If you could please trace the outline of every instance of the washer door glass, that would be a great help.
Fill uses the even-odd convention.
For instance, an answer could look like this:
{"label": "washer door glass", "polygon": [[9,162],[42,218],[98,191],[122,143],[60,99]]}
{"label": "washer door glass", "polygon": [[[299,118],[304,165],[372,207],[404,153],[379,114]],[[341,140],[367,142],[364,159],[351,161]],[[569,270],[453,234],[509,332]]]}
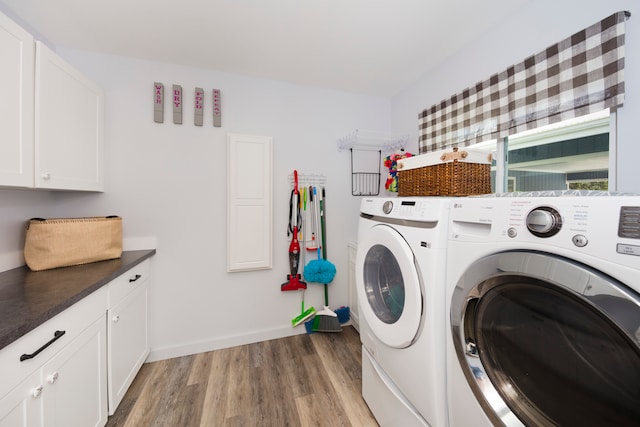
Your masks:
{"label": "washer door glass", "polygon": [[[480,357],[488,375],[498,390],[511,390],[503,395],[507,404],[527,425],[543,425],[547,423],[557,425],[640,426],[640,350],[614,323],[587,303],[564,291],[533,281],[525,283],[509,282],[492,289],[483,296],[477,304],[474,325],[477,345],[481,350]],[[610,301],[634,315],[640,328],[640,312],[638,307],[628,306],[623,301]]]}
{"label": "washer door glass", "polygon": [[[470,385],[490,418],[499,420],[506,425],[526,425],[635,426],[640,424],[640,297],[620,283],[586,266],[548,254],[519,252],[493,255],[474,264],[462,277],[452,300],[452,328],[457,354]],[[459,310],[454,310],[454,301]]]}
{"label": "washer door glass", "polygon": [[401,348],[408,346],[412,343],[419,330],[422,312],[422,292],[413,253],[409,245],[395,229],[386,225],[376,225],[367,231],[359,243],[356,259],[356,279],[359,307],[371,330],[382,342],[392,347]]}

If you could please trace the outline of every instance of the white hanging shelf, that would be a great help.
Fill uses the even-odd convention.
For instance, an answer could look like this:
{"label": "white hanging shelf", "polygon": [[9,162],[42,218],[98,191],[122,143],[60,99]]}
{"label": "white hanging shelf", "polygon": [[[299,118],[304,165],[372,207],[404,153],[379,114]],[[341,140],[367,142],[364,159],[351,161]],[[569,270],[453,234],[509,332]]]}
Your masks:
{"label": "white hanging shelf", "polygon": [[388,153],[396,151],[400,149],[404,149],[408,141],[408,135],[396,135],[374,131],[369,131],[356,129],[355,131],[337,140],[338,151],[348,150],[377,151],[381,151]]}

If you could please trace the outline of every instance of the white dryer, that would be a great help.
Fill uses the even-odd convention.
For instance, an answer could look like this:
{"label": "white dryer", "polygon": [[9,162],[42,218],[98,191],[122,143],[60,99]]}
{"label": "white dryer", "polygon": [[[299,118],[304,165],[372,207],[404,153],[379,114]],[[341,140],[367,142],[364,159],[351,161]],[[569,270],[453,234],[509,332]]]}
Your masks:
{"label": "white dryer", "polygon": [[461,198],[451,202],[447,276],[447,378],[449,421],[451,427],[516,426],[640,426],[640,196],[596,196],[583,192],[576,196],[514,197],[483,197]]}
{"label": "white dryer", "polygon": [[444,324],[446,244],[449,198],[427,198],[367,198],[362,200],[359,224],[355,274],[360,316],[360,333],[362,344],[362,377],[363,397],[381,426],[419,426],[446,427],[445,346]]}

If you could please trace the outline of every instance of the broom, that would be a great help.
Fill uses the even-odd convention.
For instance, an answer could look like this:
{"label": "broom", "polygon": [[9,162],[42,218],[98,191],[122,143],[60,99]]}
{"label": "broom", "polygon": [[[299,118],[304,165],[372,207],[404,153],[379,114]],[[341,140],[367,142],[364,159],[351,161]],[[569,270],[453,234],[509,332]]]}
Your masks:
{"label": "broom", "polygon": [[[329,309],[328,290],[328,283],[331,281],[322,281],[324,284],[324,300],[325,304],[323,310],[317,312],[315,317],[313,319],[311,330],[315,332],[341,332],[342,330],[337,314]],[[327,263],[331,263],[326,260],[327,256],[326,243],[326,235],[325,212],[326,207],[325,202],[325,190],[323,186],[322,191],[322,198],[319,203],[320,209],[320,218],[321,232],[322,250],[323,260]],[[335,277],[335,267],[333,267],[333,274]]]}

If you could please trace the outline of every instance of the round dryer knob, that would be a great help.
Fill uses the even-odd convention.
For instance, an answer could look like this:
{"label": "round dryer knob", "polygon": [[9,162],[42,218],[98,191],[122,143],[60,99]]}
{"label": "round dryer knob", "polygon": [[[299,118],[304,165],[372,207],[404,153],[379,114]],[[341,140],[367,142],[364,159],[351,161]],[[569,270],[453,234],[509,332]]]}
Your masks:
{"label": "round dryer knob", "polygon": [[533,209],[527,216],[526,221],[526,225],[529,231],[534,235],[540,237],[550,237],[558,233],[562,226],[562,219],[560,213],[553,208],[544,206]]}
{"label": "round dryer knob", "polygon": [[391,212],[393,208],[393,202],[389,200],[387,201],[385,201],[382,208],[384,213],[387,214],[391,213]]}

